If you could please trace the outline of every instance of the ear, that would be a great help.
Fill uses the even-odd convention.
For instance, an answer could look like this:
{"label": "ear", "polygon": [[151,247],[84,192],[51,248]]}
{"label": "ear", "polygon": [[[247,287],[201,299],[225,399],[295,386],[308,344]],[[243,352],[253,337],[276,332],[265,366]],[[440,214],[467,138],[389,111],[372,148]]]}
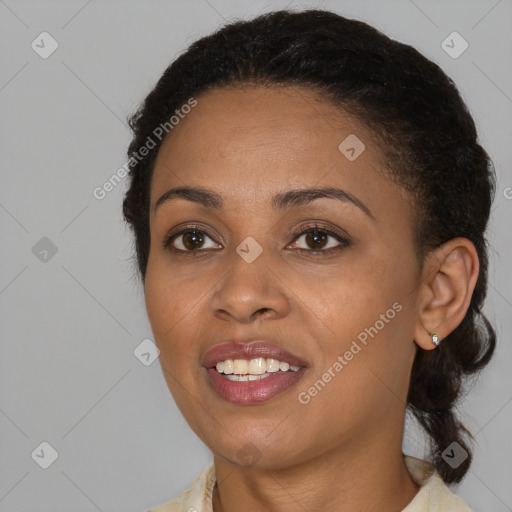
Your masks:
{"label": "ear", "polygon": [[426,256],[418,297],[418,316],[414,333],[414,339],[418,346],[426,350],[435,349],[436,345],[432,342],[432,335],[436,334],[440,340],[447,337],[462,321],[468,309],[477,280],[479,271],[479,259],[475,248],[472,242],[465,238],[455,238],[435,249]]}

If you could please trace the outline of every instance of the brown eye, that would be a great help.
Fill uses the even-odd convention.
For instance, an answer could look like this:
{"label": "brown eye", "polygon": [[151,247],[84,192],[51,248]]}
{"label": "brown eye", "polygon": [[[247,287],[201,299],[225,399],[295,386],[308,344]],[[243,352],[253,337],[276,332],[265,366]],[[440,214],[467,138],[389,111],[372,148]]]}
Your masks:
{"label": "brown eye", "polygon": [[164,240],[163,245],[164,249],[168,249],[177,252],[189,253],[200,252],[209,249],[218,249],[222,247],[217,243],[201,229],[193,228],[189,227],[171,235]]}
{"label": "brown eye", "polygon": [[191,231],[182,234],[182,244],[186,249],[191,250],[198,249],[203,245],[204,241],[204,237],[201,232],[197,231]]}
{"label": "brown eye", "polygon": [[316,226],[304,230],[298,234],[293,243],[292,248],[312,253],[328,253],[335,250],[342,249],[349,245],[349,241],[338,233],[326,228]]}
{"label": "brown eye", "polygon": [[305,242],[312,248],[316,250],[321,249],[326,245],[328,237],[329,236],[320,231],[313,230],[306,234]]}

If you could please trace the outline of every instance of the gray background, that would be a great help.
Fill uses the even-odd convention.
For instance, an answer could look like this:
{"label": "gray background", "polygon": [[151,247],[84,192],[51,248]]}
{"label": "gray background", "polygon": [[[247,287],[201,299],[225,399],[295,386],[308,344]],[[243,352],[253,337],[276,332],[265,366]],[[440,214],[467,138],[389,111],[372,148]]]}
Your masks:
{"label": "gray background", "polygon": [[[164,1],[46,1],[0,0],[0,37],[2,41],[0,89],[2,163],[0,197],[2,245],[0,279],[1,348],[0,369],[0,511],[140,511],[163,502],[183,491],[210,461],[209,452],[190,431],[172,401],[157,361],[146,367],[133,354],[137,346],[151,335],[140,286],[134,277],[130,233],[122,222],[121,203],[126,183],[121,183],[101,201],[91,193],[123,165],[130,134],[125,121],[168,65],[190,42],[214,30],[225,20],[249,17],[273,8],[313,6],[324,7],[370,23],[395,38],[412,45],[439,64],[458,84],[477,122],[482,140],[494,161],[499,180],[489,237],[492,244],[489,297],[486,309],[500,337],[496,358],[461,406],[462,416],[477,440],[474,465],[462,485],[454,488],[477,512],[512,511],[512,466],[510,428],[512,422],[511,349],[512,288],[510,219],[512,211],[512,58],[512,1],[444,1],[330,1],[310,3],[220,0]],[[441,48],[441,42],[455,30],[469,42],[469,48],[455,60]],[[45,60],[30,47],[43,30],[49,32],[60,46]],[[30,455],[45,440],[59,453],[49,469],[42,469]],[[404,448],[407,453],[422,457],[425,443],[414,424],[409,425]],[[46,236],[58,249],[40,261]]]}

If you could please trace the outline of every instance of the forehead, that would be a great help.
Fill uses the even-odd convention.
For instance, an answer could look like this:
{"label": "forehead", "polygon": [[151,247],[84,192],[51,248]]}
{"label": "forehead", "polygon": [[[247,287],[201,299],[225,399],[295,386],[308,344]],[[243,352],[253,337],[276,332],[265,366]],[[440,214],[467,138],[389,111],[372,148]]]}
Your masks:
{"label": "forehead", "polygon": [[248,86],[241,88],[218,89],[199,96],[193,110],[182,118],[162,144],[155,165],[152,183],[152,192],[156,193],[171,185],[194,184],[214,184],[228,195],[233,188],[255,195],[269,187],[279,185],[297,186],[316,183],[324,177],[335,184],[346,173],[344,181],[369,181],[383,165],[382,155],[367,129],[358,120],[323,98],[315,91],[300,87],[264,87]]}

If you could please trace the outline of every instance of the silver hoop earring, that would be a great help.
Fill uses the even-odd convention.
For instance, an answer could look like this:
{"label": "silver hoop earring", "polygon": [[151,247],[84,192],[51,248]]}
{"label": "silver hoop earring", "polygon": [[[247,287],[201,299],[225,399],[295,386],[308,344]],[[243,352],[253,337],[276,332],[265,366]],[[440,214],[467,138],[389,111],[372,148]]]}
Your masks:
{"label": "silver hoop earring", "polygon": [[436,347],[438,346],[440,341],[438,335],[436,334],[432,334],[432,342]]}

